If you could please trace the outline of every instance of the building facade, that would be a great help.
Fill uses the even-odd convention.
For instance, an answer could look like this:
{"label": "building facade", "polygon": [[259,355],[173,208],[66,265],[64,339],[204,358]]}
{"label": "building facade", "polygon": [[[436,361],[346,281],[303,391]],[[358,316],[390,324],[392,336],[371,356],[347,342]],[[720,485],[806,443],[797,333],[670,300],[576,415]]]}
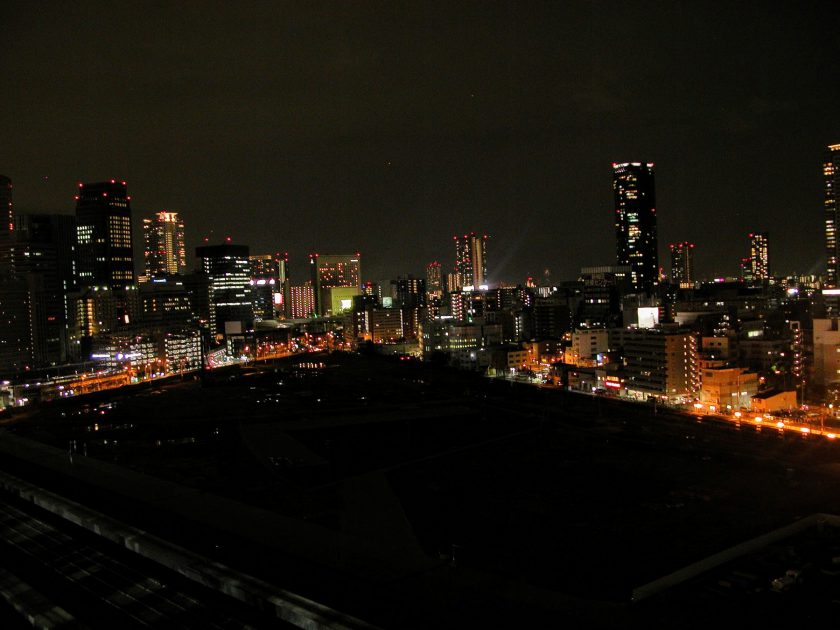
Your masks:
{"label": "building facade", "polygon": [[700,398],[701,402],[716,406],[718,410],[750,408],[752,397],[758,393],[759,383],[759,378],[758,374],[741,367],[704,367],[701,372],[701,381]]}
{"label": "building facade", "polygon": [[13,186],[11,180],[7,177],[0,175],[0,214],[8,223],[4,228],[11,232],[14,228],[14,213],[12,199]]}
{"label": "building facade", "polygon": [[684,242],[669,245],[671,260],[671,274],[670,279],[672,284],[678,285],[682,288],[690,288],[694,286],[695,279],[694,272],[694,243]]}
{"label": "building facade", "polygon": [[144,265],[145,275],[150,278],[167,275],[182,274],[186,268],[185,230],[183,221],[179,218],[178,213],[162,211],[157,213],[150,219],[143,219],[144,251]]}
{"label": "building facade", "polygon": [[310,254],[310,267],[312,287],[314,292],[315,304],[315,313],[319,316],[331,315],[330,297],[326,289],[338,287],[356,287],[361,293],[361,282],[360,253],[345,255],[332,255]]}
{"label": "building facade", "polygon": [[210,279],[211,308],[210,325],[212,334],[241,334],[253,329],[254,316],[251,296],[249,246],[226,243],[219,245],[209,245],[197,247],[196,252],[201,271]]}
{"label": "building facade", "polygon": [[15,217],[15,229],[0,241],[0,266],[6,274],[15,279],[26,280],[30,290],[30,310],[33,344],[33,363],[38,366],[54,365],[68,360],[67,315],[67,293],[74,289],[75,218],[69,215],[49,214],[23,214]]}
{"label": "building facade", "polygon": [[278,317],[288,317],[287,308],[289,299],[288,274],[288,254],[272,254],[250,255],[250,268],[252,296],[255,318],[260,319],[272,319]]}
{"label": "building facade", "polygon": [[770,278],[769,267],[768,237],[767,233],[752,233],[748,235],[750,240],[749,253],[749,281],[756,282],[763,282]]}
{"label": "building facade", "polygon": [[427,295],[429,299],[435,298],[440,299],[443,293],[443,287],[442,264],[436,261],[433,261],[426,266],[426,279]]}
{"label": "building facade", "polygon": [[649,397],[665,398],[674,402],[683,402],[694,397],[700,386],[699,361],[697,349],[697,340],[694,333],[681,330],[658,329],[611,329],[610,347],[621,347],[626,377],[625,386],[627,395],[642,399]]}
{"label": "building facade", "polygon": [[98,286],[120,289],[135,283],[130,200],[125,182],[113,180],[88,184],[80,183],[76,197],[76,231],[77,235],[76,264],[78,283],[81,287]]}
{"label": "building facade", "polygon": [[825,319],[813,319],[813,381],[816,386],[823,387],[836,386],[840,381],[840,321],[837,317]]}
{"label": "building facade", "polygon": [[289,305],[290,317],[294,319],[302,319],[312,317],[316,310],[315,299],[315,293],[311,284],[307,282],[303,285],[290,287],[290,298]]}
{"label": "building facade", "polygon": [[459,288],[472,287],[476,289],[487,289],[487,270],[486,247],[488,239],[488,235],[478,236],[474,232],[461,237],[453,236],[456,247],[455,272],[458,276]]}
{"label": "building facade", "polygon": [[827,146],[823,161],[825,242],[826,252],[826,271],[825,284],[826,288],[838,288],[838,283],[838,237],[837,233],[838,225],[838,206],[840,206],[840,143]]}
{"label": "building facade", "polygon": [[630,276],[633,289],[638,292],[651,292],[658,283],[658,248],[654,172],[654,163],[634,162],[632,163],[613,163],[613,184],[615,211],[615,224],[617,244],[617,265],[630,267]]}
{"label": "building facade", "polygon": [[17,280],[0,277],[0,375],[8,377],[22,372],[32,365],[32,351],[33,347],[32,330],[30,315],[30,292],[28,284],[25,280]]}

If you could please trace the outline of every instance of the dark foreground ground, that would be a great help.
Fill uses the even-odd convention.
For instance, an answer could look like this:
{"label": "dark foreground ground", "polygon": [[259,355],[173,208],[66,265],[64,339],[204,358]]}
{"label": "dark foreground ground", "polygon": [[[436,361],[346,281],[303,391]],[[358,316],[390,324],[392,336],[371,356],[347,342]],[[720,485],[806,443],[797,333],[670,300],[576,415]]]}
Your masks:
{"label": "dark foreground ground", "polygon": [[[219,378],[207,388],[189,380],[133,395],[74,401],[44,408],[37,417],[8,427],[16,435],[54,447],[71,463],[55,464],[51,473],[6,454],[2,467],[181,543],[218,555],[219,559],[387,627],[463,626],[467,621],[481,621],[485,626],[570,621],[586,627],[650,621],[692,624],[685,601],[693,601],[691,587],[631,606],[631,590],[703,557],[816,512],[840,513],[840,443],[749,426],[738,429],[635,405],[445,371],[409,361],[334,355],[295,365],[292,361]],[[210,509],[193,516],[184,508],[174,516],[148,498],[89,480],[72,482],[54,472],[64,464],[72,475],[82,459],[107,463],[219,497],[278,518],[271,550],[262,547],[247,523],[219,525]],[[714,621],[716,608],[731,618],[733,591],[705,591],[703,612]],[[785,596],[749,608],[749,622],[773,617],[772,606],[795,610],[797,599]],[[318,554],[326,539],[339,540],[337,552]],[[764,576],[756,575],[754,589],[770,591]],[[815,614],[814,600],[799,605]],[[151,507],[138,511],[138,503],[147,500]]]}

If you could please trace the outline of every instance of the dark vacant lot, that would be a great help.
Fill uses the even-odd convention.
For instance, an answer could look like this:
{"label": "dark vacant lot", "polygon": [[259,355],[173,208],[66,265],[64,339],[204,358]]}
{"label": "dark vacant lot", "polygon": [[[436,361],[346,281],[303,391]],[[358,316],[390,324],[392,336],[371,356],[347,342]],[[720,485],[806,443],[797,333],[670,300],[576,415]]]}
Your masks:
{"label": "dark vacant lot", "polygon": [[155,391],[46,408],[36,420],[16,425],[17,433],[68,450],[252,504],[367,539],[399,553],[426,555],[443,573],[469,571],[585,601],[628,602],[631,589],[696,560],[814,512],[840,513],[840,445],[815,437],[718,425],[638,405],[491,380],[406,361],[336,355],[321,359],[316,367],[296,367],[290,361],[221,379],[207,388],[186,380]]}

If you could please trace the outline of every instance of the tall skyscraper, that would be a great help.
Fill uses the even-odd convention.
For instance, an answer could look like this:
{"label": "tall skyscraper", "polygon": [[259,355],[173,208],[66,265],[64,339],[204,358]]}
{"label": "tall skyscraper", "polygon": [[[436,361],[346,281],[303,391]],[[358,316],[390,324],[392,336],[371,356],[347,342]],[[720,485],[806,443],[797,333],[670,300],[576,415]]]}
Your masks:
{"label": "tall skyscraper", "polygon": [[17,280],[6,277],[0,276],[0,376],[10,377],[22,372],[32,364],[32,333],[30,313],[30,301],[31,291],[26,280]]}
{"label": "tall skyscraper", "polygon": [[617,264],[630,267],[632,287],[636,291],[651,292],[658,283],[658,251],[656,210],[653,163],[634,162],[632,163],[613,163],[613,186],[615,205],[615,223],[617,243]]}
{"label": "tall skyscraper", "polygon": [[14,228],[14,216],[12,198],[12,190],[13,188],[11,180],[7,177],[0,175],[0,216],[7,217],[7,225],[6,229],[11,232]]}
{"label": "tall skyscraper", "polygon": [[157,212],[152,219],[143,219],[143,232],[145,245],[144,258],[145,274],[149,277],[157,277],[167,275],[182,274],[186,267],[185,231],[183,222],[175,212]]}
{"label": "tall skyscraper", "polygon": [[753,282],[761,282],[769,278],[768,238],[767,233],[749,233],[750,245],[750,252],[749,256],[750,264],[750,275]]}
{"label": "tall skyscraper", "polygon": [[361,294],[360,253],[345,255],[332,255],[310,254],[310,266],[312,287],[314,292],[315,303],[317,316],[326,316],[331,309],[330,288],[357,288]]}
{"label": "tall skyscraper", "polygon": [[122,288],[135,283],[131,221],[130,198],[127,194],[126,182],[111,181],[88,184],[79,183],[76,212],[77,246],[77,271],[78,281],[81,286],[106,286],[112,289]]}
{"label": "tall skyscraper", "polygon": [[440,262],[435,261],[428,264],[426,268],[426,285],[429,298],[442,297],[443,290],[442,279],[442,266]]}
{"label": "tall skyscraper", "polygon": [[210,281],[211,292],[210,317],[212,334],[240,334],[252,329],[254,317],[251,296],[249,250],[248,246],[226,243],[218,245],[208,245],[197,247],[196,252],[201,271],[207,275]]}
{"label": "tall skyscraper", "polygon": [[684,288],[692,287],[695,281],[694,272],[694,243],[684,242],[669,245],[671,258],[671,283]]}
{"label": "tall skyscraper", "polygon": [[473,232],[462,237],[453,236],[456,246],[455,273],[460,276],[461,288],[470,286],[475,288],[486,287],[487,282],[486,244],[488,239],[488,235],[478,236]]}
{"label": "tall skyscraper", "polygon": [[255,316],[261,319],[269,319],[277,316],[290,317],[288,274],[288,254],[274,254],[250,255],[250,261],[252,294]]}
{"label": "tall skyscraper", "polygon": [[826,270],[825,287],[830,288],[838,288],[838,257],[840,257],[840,249],[838,245],[838,210],[840,206],[840,143],[827,146],[823,162],[824,190],[825,235],[826,251]]}
{"label": "tall skyscraper", "polygon": [[30,316],[32,320],[33,361],[35,365],[49,365],[63,362],[68,359],[67,314],[67,293],[75,288],[74,264],[75,242],[75,220],[74,216],[55,214],[22,214],[15,216],[15,230],[0,241],[0,264],[4,273],[15,279],[28,281],[30,288]]}

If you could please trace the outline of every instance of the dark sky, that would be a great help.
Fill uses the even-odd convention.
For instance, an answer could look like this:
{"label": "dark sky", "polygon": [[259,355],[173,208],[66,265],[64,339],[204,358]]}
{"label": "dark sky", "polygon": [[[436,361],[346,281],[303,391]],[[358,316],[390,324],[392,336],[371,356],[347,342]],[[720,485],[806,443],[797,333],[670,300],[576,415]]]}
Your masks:
{"label": "dark sky", "polygon": [[574,277],[582,265],[614,263],[611,161],[655,161],[661,265],[670,240],[694,240],[700,275],[735,274],[749,231],[769,231],[773,272],[813,272],[822,268],[821,159],[825,144],[840,142],[840,5],[789,2],[551,2],[330,3],[301,1],[293,3],[121,2],[3,2],[0,9],[0,172],[13,179],[18,210],[72,212],[76,180],[127,179],[136,220],[162,209],[180,212],[186,221],[190,248],[209,232],[251,245],[252,253],[287,249],[299,279],[307,252],[363,252],[363,277],[376,280],[421,270],[428,261],[440,259],[448,272],[454,257],[452,234],[471,230],[492,235],[488,251],[491,280],[517,281],[550,268],[553,281]]}

